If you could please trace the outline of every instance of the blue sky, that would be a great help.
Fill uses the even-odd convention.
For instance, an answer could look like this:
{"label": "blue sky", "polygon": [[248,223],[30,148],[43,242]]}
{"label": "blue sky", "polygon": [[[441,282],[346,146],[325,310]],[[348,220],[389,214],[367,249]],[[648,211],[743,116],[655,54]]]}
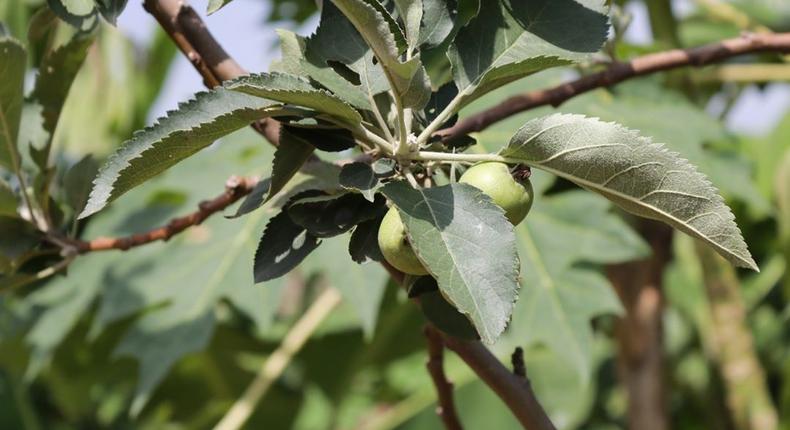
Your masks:
{"label": "blue sky", "polygon": [[[238,0],[209,17],[204,16],[207,0],[201,0],[190,3],[203,17],[212,32],[229,54],[250,71],[265,71],[272,60],[279,57],[275,29],[286,24],[268,26],[261,24],[270,4],[265,0]],[[768,133],[790,108],[790,84],[777,83],[769,85],[764,91],[753,86],[748,88],[737,102],[727,118],[727,125],[731,130],[743,133],[759,135]],[[176,107],[178,102],[189,99],[191,95],[203,89],[202,81],[189,63],[180,55],[172,66],[164,89],[148,116],[153,119]],[[148,41],[156,23],[142,8],[139,0],[132,0],[118,21],[120,30],[136,43],[144,44]],[[635,18],[625,38],[634,43],[646,44],[651,42],[649,23],[645,8],[641,3],[630,3],[629,11]],[[676,13],[683,14],[690,13],[694,7],[689,0],[675,0],[674,5]],[[310,34],[317,24],[317,19],[313,18],[300,28],[290,28],[301,34]]]}

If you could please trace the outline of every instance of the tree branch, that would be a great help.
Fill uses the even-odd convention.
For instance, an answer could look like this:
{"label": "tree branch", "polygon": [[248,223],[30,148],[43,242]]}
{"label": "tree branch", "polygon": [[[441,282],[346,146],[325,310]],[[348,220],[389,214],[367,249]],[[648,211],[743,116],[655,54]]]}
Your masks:
{"label": "tree branch", "polygon": [[437,131],[436,135],[447,141],[475,132],[481,131],[491,125],[508,117],[527,110],[548,105],[556,107],[573,97],[598,88],[609,87],[628,79],[670,69],[689,66],[699,67],[718,62],[740,55],[765,52],[790,53],[790,33],[776,33],[774,34],[745,34],[740,37],[689,49],[676,49],[638,57],[628,62],[613,64],[603,71],[585,76],[552,88],[516,95],[491,108],[460,120],[452,127]]}
{"label": "tree branch", "polygon": [[[208,30],[205,24],[193,8],[181,0],[144,0],[143,6],[146,11],[156,18],[160,25],[203,78],[205,85],[209,88],[213,88],[219,85],[224,81],[248,74],[248,72],[229,56]],[[265,118],[252,123],[252,127],[274,145],[279,144],[279,122],[269,118]]]}
{"label": "tree branch", "polygon": [[434,327],[430,325],[426,325],[424,333],[427,340],[428,360],[426,363],[426,367],[432,379],[437,391],[438,401],[438,405],[436,409],[436,413],[442,420],[446,429],[451,430],[460,430],[463,428],[458,417],[454,402],[453,395],[454,386],[447,378],[443,368],[444,356],[444,344],[441,333]]}
{"label": "tree branch", "polygon": [[160,240],[165,241],[192,226],[198,225],[210,216],[223,210],[251,192],[257,182],[257,178],[246,178],[233,176],[226,183],[226,190],[220,195],[211,200],[200,202],[198,210],[188,215],[173,219],[164,226],[146,232],[118,238],[99,238],[88,241],[75,240],[69,241],[76,249],[80,253],[111,250],[125,250]]}

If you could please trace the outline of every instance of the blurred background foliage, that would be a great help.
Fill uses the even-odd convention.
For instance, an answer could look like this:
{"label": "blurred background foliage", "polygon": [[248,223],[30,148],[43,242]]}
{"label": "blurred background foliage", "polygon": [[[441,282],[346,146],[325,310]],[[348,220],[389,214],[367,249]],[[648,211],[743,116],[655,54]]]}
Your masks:
{"label": "blurred background foliage", "polygon": [[[305,429],[432,429],[441,426],[434,412],[435,391],[424,368],[423,317],[377,266],[353,264],[347,256],[347,236],[329,240],[296,272],[280,281],[254,286],[250,269],[257,238],[274,210],[263,210],[234,222],[218,215],[170,241],[123,252],[97,253],[78,258],[66,274],[0,296],[0,429],[170,428],[189,429],[211,428],[224,414],[322,288],[339,288],[345,300],[322,324],[256,408],[248,428]],[[585,94],[561,106],[560,111],[580,113],[626,124],[682,153],[711,178],[733,209],[762,272],[754,274],[723,267],[685,236],[675,234],[662,285],[667,415],[673,429],[745,428],[738,419],[739,410],[773,409],[783,428],[790,428],[790,213],[790,112],[766,135],[737,134],[727,127],[727,116],[745,93],[776,91],[767,81],[790,80],[790,65],[769,56],[755,56],[701,69],[676,71]],[[628,398],[618,367],[616,321],[625,310],[605,276],[607,265],[646,258],[651,250],[633,229],[634,220],[614,211],[607,202],[538,171],[532,179],[539,197],[532,214],[518,230],[525,286],[509,331],[494,348],[504,360],[515,346],[526,347],[527,370],[538,396],[559,428],[612,429],[625,427]],[[89,154],[103,159],[146,122],[177,51],[158,26],[146,45],[134,44],[113,26],[99,20],[94,42],[73,84],[53,144],[59,173]],[[194,209],[199,201],[218,194],[229,175],[263,175],[271,163],[272,149],[250,130],[242,130],[136,190],[78,228],[84,238],[141,232]],[[664,1],[615,0],[614,27],[625,29],[631,8],[645,8],[650,15],[653,43],[635,45],[616,35],[606,54],[619,59],[668,48],[694,46],[751,31],[790,31],[790,3],[785,0],[690,0],[674,3],[675,16],[663,14]],[[0,1],[0,19],[10,33],[30,46],[30,82],[47,51],[68,41],[73,31],[48,14],[42,0]],[[453,354],[447,354],[447,372],[456,385],[458,410],[467,428],[517,428],[508,410]],[[268,0],[273,4],[260,19],[261,27],[295,26],[315,16],[314,0]],[[513,84],[475,102],[466,112],[479,111],[511,94],[561,82],[579,71],[570,69],[540,74]],[[511,118],[478,135],[478,149],[497,150],[525,120],[550,112],[543,107]],[[750,362],[748,382],[728,376],[727,366],[742,359]],[[735,306],[746,322],[721,314],[722,306]],[[296,184],[321,179],[319,172],[298,176]],[[754,343],[740,349],[727,345],[745,337]]]}

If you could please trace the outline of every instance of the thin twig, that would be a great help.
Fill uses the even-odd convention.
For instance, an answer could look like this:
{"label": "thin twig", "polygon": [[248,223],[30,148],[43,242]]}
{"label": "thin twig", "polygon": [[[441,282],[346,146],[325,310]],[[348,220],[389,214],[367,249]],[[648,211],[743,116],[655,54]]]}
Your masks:
{"label": "thin twig", "polygon": [[675,49],[638,57],[628,62],[614,64],[604,70],[552,88],[516,95],[491,108],[460,120],[454,126],[435,132],[444,140],[449,141],[470,133],[480,131],[495,123],[520,112],[546,105],[557,107],[569,99],[581,94],[598,88],[609,87],[628,79],[666,70],[688,66],[698,67],[722,61],[732,57],[746,54],[766,52],[790,53],[790,33],[776,33],[774,34],[745,34],[740,37],[689,49]]}
{"label": "thin twig", "polygon": [[164,226],[146,232],[118,238],[99,238],[88,241],[74,240],[72,244],[79,253],[85,253],[110,250],[125,250],[157,241],[165,241],[192,226],[198,225],[210,216],[223,210],[251,192],[257,182],[257,178],[246,178],[233,176],[226,183],[226,190],[220,195],[211,200],[200,202],[198,210],[188,215],[173,219]]}
{"label": "thin twig", "polygon": [[251,415],[257,405],[276,379],[281,375],[295,356],[318,327],[341,301],[341,294],[335,289],[327,287],[285,336],[280,345],[262,365],[254,380],[217,425],[213,430],[235,430],[241,428]]}
{"label": "thin twig", "polygon": [[448,380],[444,370],[443,362],[444,360],[444,344],[441,333],[431,325],[427,325],[423,331],[427,340],[428,360],[426,363],[426,367],[432,379],[437,391],[438,401],[436,412],[443,422],[446,429],[451,430],[462,430],[462,426],[455,407],[453,396],[453,392],[454,388],[453,383]]}
{"label": "thin twig", "polygon": [[[224,81],[247,75],[247,71],[228,55],[208,30],[203,21],[190,5],[182,0],[144,0],[143,5],[144,9],[156,18],[160,25],[203,78],[205,85],[209,88],[213,88],[219,85]],[[269,118],[265,118],[252,123],[251,127],[263,136],[271,143],[276,146],[279,142],[279,134],[280,122]]]}
{"label": "thin twig", "polygon": [[517,346],[511,356],[511,361],[513,368],[513,373],[518,376],[527,379],[525,360],[524,362],[524,353],[523,348]]}

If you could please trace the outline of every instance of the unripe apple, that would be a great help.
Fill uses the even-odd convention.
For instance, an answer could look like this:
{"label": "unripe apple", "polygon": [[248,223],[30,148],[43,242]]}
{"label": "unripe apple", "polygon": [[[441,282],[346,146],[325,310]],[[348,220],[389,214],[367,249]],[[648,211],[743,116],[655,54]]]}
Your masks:
{"label": "unripe apple", "polygon": [[513,177],[507,164],[499,162],[483,162],[470,167],[461,177],[459,182],[471,185],[479,189],[490,197],[494,203],[504,209],[506,218],[514,225],[520,223],[527,215],[532,205],[533,199],[533,190],[529,179],[517,180]]}
{"label": "unripe apple", "polygon": [[427,275],[427,271],[417,257],[409,241],[403,224],[397,208],[391,207],[382,220],[378,234],[378,243],[382,254],[388,263],[402,272],[414,275]]}

